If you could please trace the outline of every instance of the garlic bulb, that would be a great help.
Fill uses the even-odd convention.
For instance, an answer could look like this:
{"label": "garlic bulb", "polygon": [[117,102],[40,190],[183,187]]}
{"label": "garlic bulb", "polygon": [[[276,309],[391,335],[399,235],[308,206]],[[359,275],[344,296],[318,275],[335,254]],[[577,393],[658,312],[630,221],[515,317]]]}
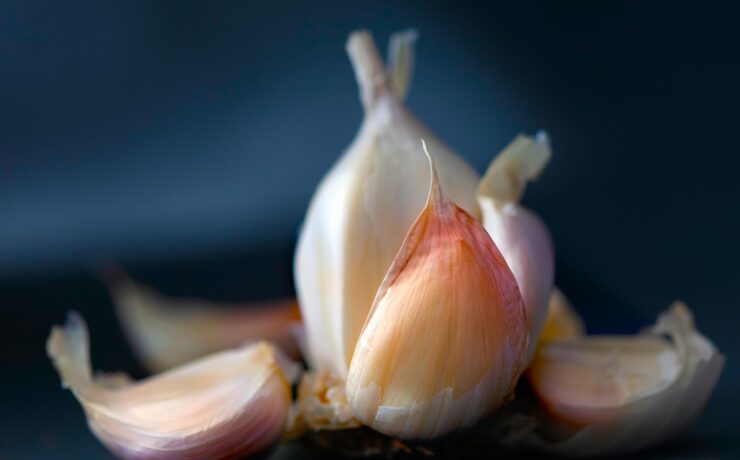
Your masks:
{"label": "garlic bulb", "polygon": [[107,282],[116,306],[116,312],[131,343],[139,358],[150,371],[159,372],[210,354],[238,346],[250,341],[265,340],[275,343],[291,356],[298,356],[298,350],[291,332],[300,321],[300,314],[295,300],[276,301],[268,304],[228,306],[213,302],[194,300],[174,300],[166,298],[152,289],[134,281],[122,274],[118,274]]}
{"label": "garlic bulb", "polygon": [[551,240],[546,227],[535,214],[519,204],[527,182],[538,177],[552,156],[546,133],[540,132],[535,139],[521,135],[516,138],[494,159],[480,183],[478,190],[478,201],[481,209],[483,225],[500,250],[517,281],[526,305],[530,339],[527,357],[527,362],[531,359],[541,330],[546,319],[549,299],[553,287],[554,271],[554,257]]}
{"label": "garlic bulb", "polygon": [[92,433],[116,455],[124,459],[183,459],[241,458],[264,451],[278,440],[284,429],[290,405],[290,386],[283,369],[293,378],[296,372],[295,365],[281,358],[273,347],[264,343],[257,343],[244,348],[223,352],[135,383],[119,375],[98,381],[91,372],[87,327],[81,317],[71,313],[64,327],[54,327],[47,343],[47,351],[62,378],[63,386],[70,389],[82,406]]}
{"label": "garlic bulb", "polygon": [[547,413],[521,437],[520,444],[555,454],[574,457],[624,454],[655,445],[685,430],[696,419],[706,403],[721,373],[724,358],[710,341],[696,330],[691,313],[683,303],[677,303],[659,317],[656,325],[636,336],[585,336],[544,343],[539,348],[527,375],[533,389]]}
{"label": "garlic bulb", "polygon": [[391,40],[392,70],[385,69],[370,33],[362,31],[352,33],[347,43],[347,50],[355,70],[365,114],[359,133],[347,151],[321,182],[311,202],[299,237],[294,268],[299,303],[306,326],[310,365],[316,370],[329,372],[344,379],[357,340],[377,291],[407,232],[425,204],[428,187],[424,156],[419,153],[419,138],[427,140],[438,168],[441,182],[450,197],[473,216],[479,215],[475,194],[478,175],[471,167],[441,142],[404,107],[402,100],[409,84],[413,54],[414,31],[395,34]]}
{"label": "garlic bulb", "polygon": [[430,157],[432,179],[427,204],[411,228],[378,292],[351,362],[347,380],[347,397],[355,415],[361,422],[382,433],[401,438],[432,438],[472,425],[507,400],[524,366],[527,337],[524,304],[514,277],[496,246],[479,223],[445,196]]}

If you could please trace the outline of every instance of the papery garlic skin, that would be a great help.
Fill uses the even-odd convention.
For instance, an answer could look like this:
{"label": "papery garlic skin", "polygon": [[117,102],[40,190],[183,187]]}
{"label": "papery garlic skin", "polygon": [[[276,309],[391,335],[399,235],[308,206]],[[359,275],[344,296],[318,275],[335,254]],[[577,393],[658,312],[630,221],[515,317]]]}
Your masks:
{"label": "papery garlic skin", "polygon": [[722,371],[724,358],[710,341],[695,329],[691,313],[683,303],[677,303],[660,316],[655,326],[636,336],[590,337],[574,338],[541,344],[527,374],[530,384],[548,413],[530,427],[517,444],[560,455],[572,457],[625,454],[655,445],[680,433],[689,427],[699,415],[711,394]]}
{"label": "papery garlic skin", "polygon": [[127,382],[125,378],[106,379],[102,383],[92,376],[89,354],[88,333],[85,323],[79,315],[71,313],[64,327],[54,327],[47,343],[47,351],[59,373],[64,387],[70,389],[82,406],[93,434],[115,454],[122,459],[165,460],[186,458],[195,460],[244,458],[264,451],[278,441],[285,427],[290,405],[290,385],[283,370],[294,377],[295,365],[281,358],[276,349],[265,343],[258,343],[239,349],[219,353],[135,383]]}
{"label": "papery garlic skin", "polygon": [[527,360],[531,359],[539,336],[547,316],[548,304],[554,281],[554,254],[552,242],[547,228],[537,215],[519,204],[527,183],[539,176],[551,157],[549,141],[545,133],[541,132],[534,138],[521,135],[512,141],[493,161],[479,184],[478,199],[482,214],[483,225],[503,255],[517,281],[526,305],[530,339]]}
{"label": "papery garlic skin", "polygon": [[354,416],[346,396],[345,382],[333,375],[325,372],[316,372],[308,371],[303,374],[298,388],[297,397],[292,410],[288,433],[289,438],[296,438],[308,430],[316,431],[327,430],[342,430],[361,427],[360,423]]}
{"label": "papery garlic skin", "polygon": [[433,177],[427,205],[411,228],[378,293],[352,359],[347,380],[347,397],[355,415],[362,423],[385,434],[404,439],[429,439],[470,426],[506,401],[523,369],[527,342],[527,331],[524,303],[513,275],[496,246],[480,224],[470,215],[458,207],[444,195],[432,167]]}
{"label": "papery garlic skin", "polygon": [[558,288],[554,288],[550,297],[546,319],[539,337],[539,344],[554,341],[579,337],[585,335],[585,326],[583,321],[571,305],[567,298]]}
{"label": "papery garlic skin", "polygon": [[256,304],[227,305],[211,301],[166,298],[151,288],[132,280],[123,273],[117,273],[107,279],[110,292],[114,300],[117,315],[130,342],[138,357],[151,372],[160,372],[210,354],[259,340],[265,340],[276,344],[290,356],[297,357],[299,353],[292,331],[300,322],[300,313],[295,299]]}
{"label": "papery garlic skin", "polygon": [[323,179],[310,204],[298,242],[295,261],[296,289],[306,328],[312,368],[344,378],[357,340],[378,289],[408,230],[424,207],[428,189],[428,178],[424,156],[419,154],[419,138],[427,140],[438,169],[442,185],[453,200],[476,218],[479,214],[475,190],[479,176],[469,165],[440,141],[405,108],[402,101],[410,78],[415,32],[395,34],[391,39],[392,61],[390,73],[383,64],[369,32],[353,32],[347,43],[347,51],[351,59],[360,88],[365,115],[358,135],[339,161]]}

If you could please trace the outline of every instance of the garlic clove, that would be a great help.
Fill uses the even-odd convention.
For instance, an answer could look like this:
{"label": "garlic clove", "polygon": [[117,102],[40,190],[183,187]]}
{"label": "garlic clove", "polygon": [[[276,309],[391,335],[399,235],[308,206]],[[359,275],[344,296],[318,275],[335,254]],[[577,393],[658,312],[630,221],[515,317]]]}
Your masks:
{"label": "garlic clove", "polygon": [[97,438],[117,456],[123,459],[182,459],[243,458],[266,450],[278,440],[284,429],[290,405],[290,385],[283,370],[293,375],[295,365],[281,358],[275,348],[263,342],[216,354],[135,383],[127,383],[119,378],[101,383],[92,377],[87,328],[79,314],[71,313],[64,327],[54,326],[47,343],[47,351],[62,379],[63,386],[71,390],[84,409],[90,429]]}
{"label": "garlic clove", "polygon": [[577,457],[624,454],[655,445],[685,430],[700,414],[721,374],[724,358],[710,341],[695,329],[691,313],[683,303],[677,303],[659,317],[656,325],[638,335],[630,337],[580,337],[542,344],[527,375],[531,385],[548,415],[521,442],[525,445],[559,455]]}
{"label": "garlic clove", "polygon": [[579,337],[585,335],[585,326],[582,320],[563,293],[558,288],[554,288],[551,294],[548,306],[548,311],[545,323],[540,334],[539,339],[540,343]]}
{"label": "garlic clove", "polygon": [[108,283],[115,305],[117,314],[127,336],[139,358],[150,371],[159,372],[210,354],[238,346],[250,341],[265,340],[275,343],[293,358],[299,355],[296,343],[292,336],[292,331],[300,322],[300,312],[294,299],[270,302],[263,304],[226,305],[215,302],[188,299],[180,300],[169,299],[150,288],[132,280],[125,275],[118,274],[109,278]]}
{"label": "garlic clove", "polygon": [[506,401],[523,369],[527,338],[524,304],[514,277],[496,246],[480,224],[446,197],[429,158],[432,169],[432,182],[426,206],[411,228],[378,293],[352,359],[347,380],[347,397],[356,419],[382,433],[405,439],[433,438],[471,425]]}
{"label": "garlic clove", "polygon": [[503,255],[517,281],[526,305],[530,337],[527,361],[531,359],[547,315],[548,305],[554,278],[554,257],[552,241],[545,225],[535,214],[519,204],[527,183],[538,177],[550,159],[551,153],[548,137],[543,131],[533,138],[521,135],[514,139],[492,162],[478,187],[478,201],[481,209],[483,225]]}
{"label": "garlic clove", "polygon": [[377,291],[413,222],[424,207],[428,188],[424,157],[418,151],[419,138],[427,139],[438,169],[442,185],[453,200],[475,217],[480,216],[475,194],[479,176],[470,166],[434,135],[405,108],[402,99],[408,89],[413,59],[413,43],[417,33],[409,31],[396,34],[391,41],[392,62],[390,72],[383,64],[371,35],[364,31],[351,33],[346,47],[354,68],[364,109],[364,121],[352,144],[321,182],[310,204],[298,241],[295,262],[296,289],[306,328],[307,338],[311,354],[308,358],[312,368],[344,378],[357,340]]}

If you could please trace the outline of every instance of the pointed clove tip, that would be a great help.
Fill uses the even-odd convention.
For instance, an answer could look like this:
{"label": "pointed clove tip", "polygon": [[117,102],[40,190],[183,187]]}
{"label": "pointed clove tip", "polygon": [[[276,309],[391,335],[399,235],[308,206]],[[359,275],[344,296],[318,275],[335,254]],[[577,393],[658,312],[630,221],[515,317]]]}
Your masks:
{"label": "pointed clove tip", "polygon": [[427,197],[427,206],[433,205],[437,206],[445,204],[449,204],[449,201],[443,190],[439,180],[439,175],[437,172],[437,167],[427,145],[425,139],[421,139],[421,146],[429,162],[429,170],[431,177],[429,185],[429,194]]}
{"label": "pointed clove tip", "polygon": [[345,46],[345,49],[350,59],[360,91],[360,95],[363,106],[366,110],[373,106],[379,95],[387,91],[388,79],[387,70],[378,50],[377,46],[371,33],[366,30],[359,30],[351,32]]}
{"label": "pointed clove tip", "polygon": [[409,89],[414,66],[414,49],[415,43],[418,37],[418,33],[413,29],[407,29],[391,34],[388,49],[388,58],[387,71],[388,69],[391,84],[396,95],[401,100],[405,99]]}
{"label": "pointed clove tip", "polygon": [[345,44],[345,46],[348,51],[359,43],[363,41],[372,40],[372,36],[367,29],[358,29],[351,32],[350,33]]}
{"label": "pointed clove tip", "polygon": [[427,158],[430,171],[430,187],[428,197],[428,204],[434,204],[444,202],[446,201],[445,197],[441,189],[437,170],[433,159],[429,151],[426,143],[424,139],[420,139],[423,151]]}
{"label": "pointed clove tip", "polygon": [[431,163],[432,161],[431,156],[428,150],[428,148],[424,139],[420,137],[420,141],[422,146],[423,151],[426,155],[430,162]]}
{"label": "pointed clove tip", "polygon": [[438,183],[438,177],[436,167],[433,159],[429,151],[426,143],[424,139],[420,139],[420,140],[424,154],[426,155],[429,165],[431,176],[431,180],[433,185]]}
{"label": "pointed clove tip", "polygon": [[345,43],[345,50],[350,57],[356,74],[360,71],[366,71],[377,72],[382,70],[384,73],[385,69],[373,35],[368,29],[357,29],[350,33]]}
{"label": "pointed clove tip", "polygon": [[549,136],[546,131],[540,130],[533,136],[520,134],[494,158],[478,186],[478,196],[493,199],[503,203],[510,202],[519,203],[524,193],[527,184],[538,179],[551,159],[552,155]]}

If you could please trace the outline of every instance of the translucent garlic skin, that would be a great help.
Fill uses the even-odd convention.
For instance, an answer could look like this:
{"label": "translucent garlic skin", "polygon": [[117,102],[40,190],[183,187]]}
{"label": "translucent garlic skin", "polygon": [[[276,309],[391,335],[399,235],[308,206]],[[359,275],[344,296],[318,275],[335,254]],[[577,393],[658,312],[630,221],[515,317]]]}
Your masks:
{"label": "translucent garlic skin", "polygon": [[117,315],[132,346],[138,357],[151,372],[160,372],[210,354],[259,340],[265,340],[277,345],[291,357],[299,357],[298,347],[292,333],[300,323],[300,314],[295,298],[258,304],[226,305],[217,302],[189,299],[171,299],[165,297],[151,288],[133,280],[123,273],[117,272],[106,280],[114,301]]}
{"label": "translucent garlic skin", "polygon": [[294,268],[299,303],[306,327],[310,363],[313,370],[329,372],[344,380],[358,338],[378,289],[412,224],[424,207],[429,184],[425,157],[419,153],[419,138],[427,141],[438,168],[442,185],[453,200],[475,217],[480,216],[475,191],[479,176],[469,165],[441,142],[404,107],[402,100],[408,86],[413,58],[414,31],[397,34],[390,39],[393,59],[390,71],[382,63],[372,38],[367,32],[354,32],[349,38],[347,47],[361,91],[365,117],[357,137],[339,161],[322,180],[311,202],[299,237]]}
{"label": "translucent garlic skin", "polygon": [[62,378],[63,386],[70,389],[82,406],[92,433],[117,456],[123,459],[161,460],[178,459],[231,459],[244,458],[264,451],[278,441],[284,429],[290,405],[290,385],[282,369],[292,376],[296,371],[293,364],[281,359],[274,348],[262,342],[240,349],[220,353],[135,383],[119,375],[100,379],[93,377],[90,364],[87,327],[81,317],[72,313],[64,327],[54,327],[47,343],[47,351]]}
{"label": "translucent garlic skin", "polygon": [[724,358],[710,341],[696,330],[689,310],[683,303],[677,303],[659,317],[656,325],[636,336],[574,337],[542,343],[527,374],[528,380],[546,412],[534,422],[526,421],[515,444],[562,456],[579,457],[626,454],[658,444],[686,430],[696,420],[711,394],[722,371]]}
{"label": "translucent garlic skin", "polygon": [[478,190],[478,201],[481,209],[483,225],[503,255],[517,281],[526,305],[530,339],[527,357],[528,362],[534,353],[538,338],[547,316],[548,304],[553,286],[554,274],[554,256],[553,245],[547,228],[538,216],[519,204],[527,183],[540,175],[551,156],[548,138],[544,133],[539,133],[536,138],[520,135],[494,159],[480,183]]}
{"label": "translucent garlic skin", "polygon": [[548,342],[573,338],[580,337],[585,334],[585,326],[583,321],[574,309],[565,295],[556,287],[552,291],[548,305],[548,311],[545,323],[540,334],[538,346]]}
{"label": "translucent garlic skin", "polygon": [[472,425],[506,401],[523,369],[527,340],[527,328],[523,301],[513,275],[492,240],[476,220],[445,197],[435,176],[427,205],[410,230],[376,297],[369,317],[358,342],[347,379],[347,398],[357,419],[379,432],[403,439],[425,439],[437,437]]}

